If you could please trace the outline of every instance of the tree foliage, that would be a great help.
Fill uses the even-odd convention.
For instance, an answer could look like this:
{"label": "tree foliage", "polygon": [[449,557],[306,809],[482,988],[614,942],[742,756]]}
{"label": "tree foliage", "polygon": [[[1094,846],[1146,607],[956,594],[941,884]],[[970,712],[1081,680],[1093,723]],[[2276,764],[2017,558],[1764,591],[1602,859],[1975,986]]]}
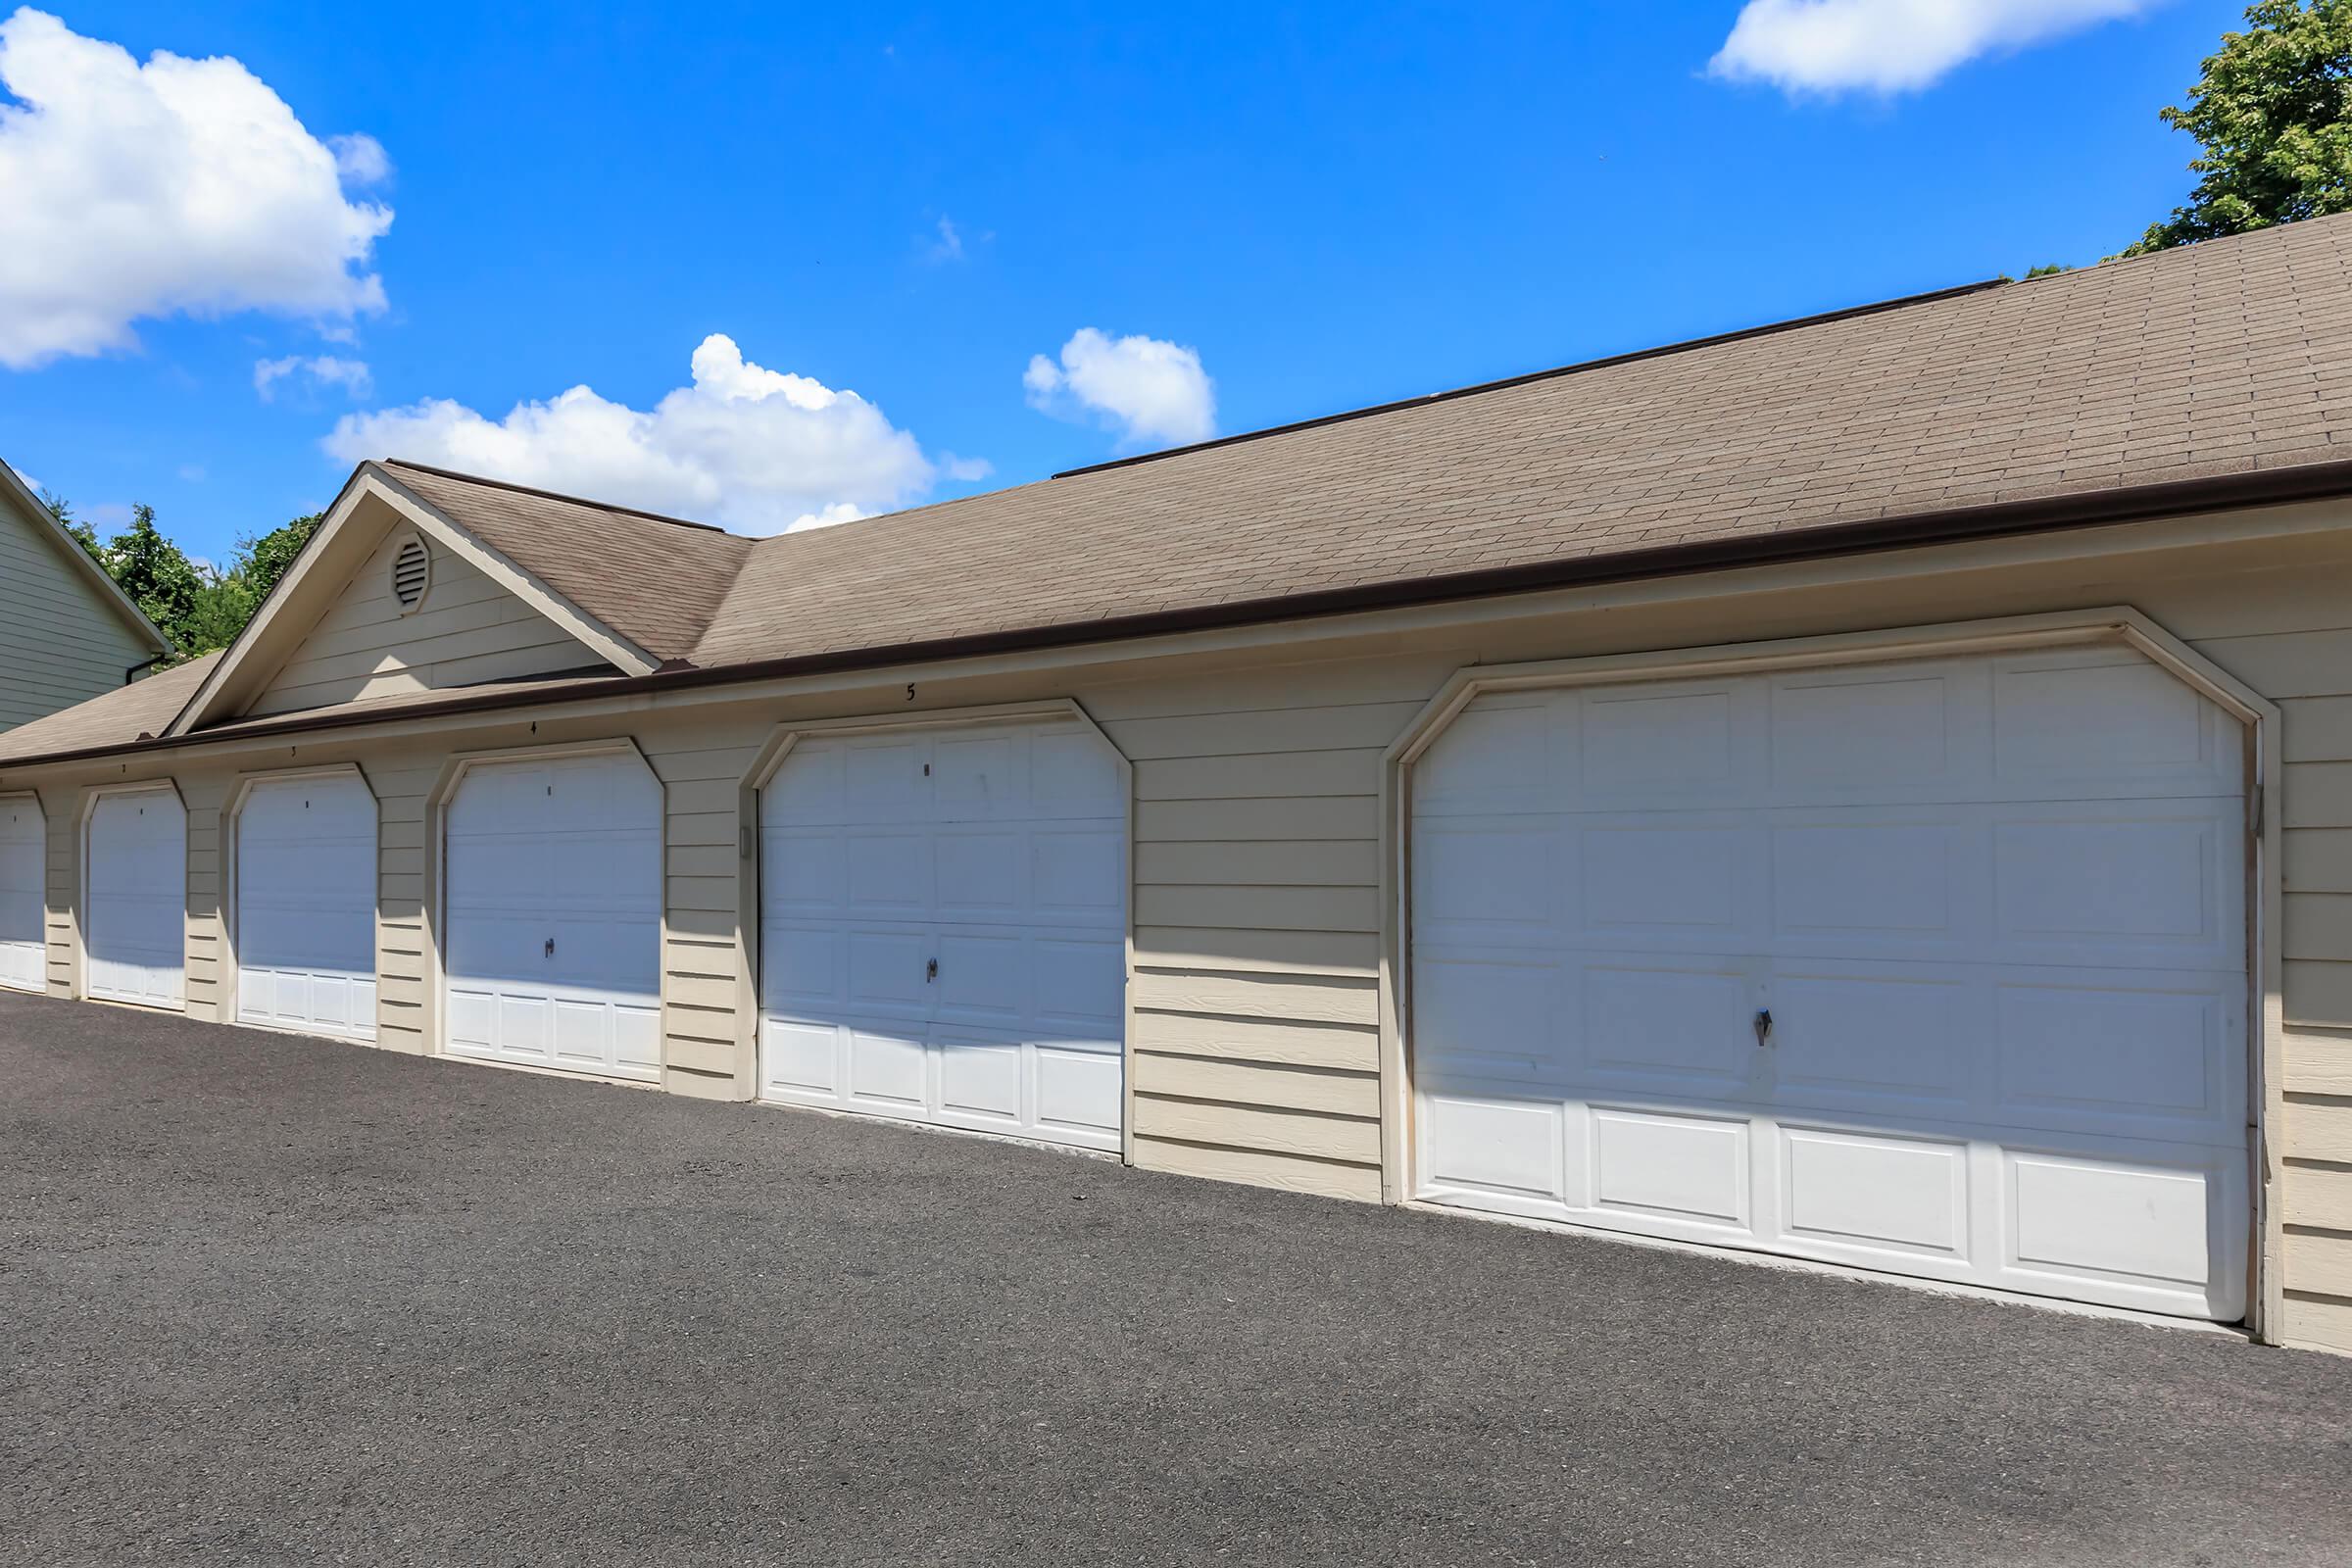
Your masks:
{"label": "tree foliage", "polygon": [[2247,31],[2226,33],[2219,50],[2207,60],[2186,104],[2163,110],[2165,122],[2195,137],[2204,151],[2188,167],[2201,176],[2188,202],[2122,254],[2132,256],[2352,209],[2352,0],[2258,0],[2246,12]]}
{"label": "tree foliage", "polygon": [[135,505],[129,525],[102,544],[89,524],[75,517],[66,499],[43,491],[40,503],[188,658],[227,646],[240,633],[315,533],[322,519],[319,514],[307,514],[261,534],[240,537],[237,552],[225,570],[193,561],[157,526],[152,507]]}

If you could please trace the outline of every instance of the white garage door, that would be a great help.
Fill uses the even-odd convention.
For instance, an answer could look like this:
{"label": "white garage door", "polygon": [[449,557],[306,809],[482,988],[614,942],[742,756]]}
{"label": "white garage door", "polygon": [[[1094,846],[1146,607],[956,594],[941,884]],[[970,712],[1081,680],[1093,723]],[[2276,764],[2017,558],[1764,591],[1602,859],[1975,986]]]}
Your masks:
{"label": "white garage door", "polygon": [[452,1054],[648,1080],[660,1077],[660,952],[662,894],[662,799],[660,785],[640,759],[630,754],[478,766],[468,771],[446,811],[445,972],[447,1048]]}
{"label": "white garage door", "polygon": [[2243,732],[2217,708],[2136,655],[2078,651],[1480,697],[1433,746],[1414,775],[1412,1017],[1419,1196],[1444,1202],[2184,1315],[2241,1316],[2248,1229]]}
{"label": "white garage door", "polygon": [[1120,1146],[1123,1065],[1126,806],[1119,762],[1100,739],[1071,721],[801,741],[788,756],[761,800],[761,1088],[770,1099],[1109,1150]]}
{"label": "white garage door", "polygon": [[45,888],[46,843],[45,820],[37,800],[27,796],[0,799],[0,986],[35,991],[45,989]]}
{"label": "white garage door", "polygon": [[103,795],[93,804],[86,829],[87,891],[83,911],[86,995],[93,998],[172,1008],[184,1004],[186,828],[184,810],[175,792],[168,788]]}
{"label": "white garage door", "polygon": [[236,821],[235,947],[238,1019],[248,1023],[372,1040],[376,1018],[375,903],[377,860],[377,808],[361,779],[340,774],[258,783],[247,793]]}

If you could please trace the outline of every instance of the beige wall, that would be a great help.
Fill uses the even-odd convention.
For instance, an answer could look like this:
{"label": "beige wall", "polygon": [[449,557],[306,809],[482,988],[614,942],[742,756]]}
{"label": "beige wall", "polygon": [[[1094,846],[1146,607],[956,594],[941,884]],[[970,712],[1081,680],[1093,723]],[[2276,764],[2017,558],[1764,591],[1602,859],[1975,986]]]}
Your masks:
{"label": "beige wall", "polygon": [[156,651],[60,552],[46,530],[20,514],[14,506],[0,500],[0,731],[122,686],[125,670]]}
{"label": "beige wall", "polygon": [[272,675],[247,710],[258,716],[370,698],[600,666],[604,662],[592,651],[435,540],[426,540],[432,559],[428,594],[417,610],[405,613],[391,591],[389,564],[411,532],[395,527],[360,567],[341,597],[313,627],[296,656]]}
{"label": "beige wall", "polygon": [[[629,735],[638,742],[666,789],[668,907],[663,968],[666,1087],[714,1098],[752,1093],[750,991],[736,934],[745,774],[785,721],[1074,696],[1134,764],[1134,1130],[1138,1164],[1365,1200],[1381,1197],[1382,753],[1459,666],[1707,645],[2119,605],[2133,606],[2282,710],[2282,744],[2284,1094],[2281,1114],[2284,1304],[2276,1331],[2290,1342],[2352,1351],[2352,532],[2237,539],[2226,520],[1940,550],[1307,625],[1285,633],[1194,638],[1182,654],[1117,649],[1114,661],[1069,654],[920,672],[868,681],[840,677],[592,716],[468,722],[423,734],[338,738],[172,762],[190,804],[190,1012],[220,1012],[220,808],[237,771],[354,760],[381,804],[380,1044],[427,1050],[428,798],[454,752]],[[83,787],[141,776],[119,765],[0,774],[0,787],[39,782],[52,831],[52,990],[71,994],[75,825]]]}

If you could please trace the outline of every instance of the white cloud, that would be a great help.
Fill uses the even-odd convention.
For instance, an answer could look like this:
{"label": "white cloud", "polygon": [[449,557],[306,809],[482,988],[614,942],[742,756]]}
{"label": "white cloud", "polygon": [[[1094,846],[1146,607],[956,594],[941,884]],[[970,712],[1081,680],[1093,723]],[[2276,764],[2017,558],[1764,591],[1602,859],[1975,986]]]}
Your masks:
{"label": "white cloud", "polygon": [[965,257],[964,240],[959,229],[951,218],[943,215],[938,219],[936,238],[929,242],[926,254],[930,261],[941,264],[962,261]]}
{"label": "white cloud", "polygon": [[297,374],[318,386],[339,386],[353,399],[366,399],[372,391],[371,369],[365,362],[325,355],[307,357],[297,355],[278,359],[257,361],[254,369],[254,386],[264,402],[274,400],[276,382]]}
{"label": "white cloud", "polygon": [[390,171],[381,148],[368,137],[340,138],[332,148],[308,132],[276,93],[231,58],[192,60],[158,51],[143,66],[118,45],[77,35],[54,17],[26,8],[0,22],[0,85],[19,102],[0,104],[0,363],[24,369],[62,356],[86,356],[132,346],[137,318],[257,310],[332,322],[383,309],[381,282],[368,268],[373,245],[393,221],[387,207],[346,200],[342,181],[368,182]]}
{"label": "white cloud", "polygon": [[1041,354],[1032,357],[1023,379],[1031,406],[1059,417],[1094,416],[1119,429],[1124,445],[1195,443],[1214,435],[1214,388],[1195,349],[1139,335],[1112,339],[1094,327],[1080,328],[1060,350],[1058,363]]}
{"label": "white cloud", "polygon": [[1748,0],[1708,70],[1718,77],[1766,80],[1792,92],[1861,89],[1889,92],[1926,87],[1959,65],[1988,52],[2022,48],[2107,21],[2142,13],[2162,0]]}
{"label": "white cloud", "polygon": [[747,362],[731,338],[713,333],[693,352],[691,385],[667,392],[650,411],[633,410],[578,385],[545,402],[524,402],[496,421],[451,400],[430,399],[401,409],[345,416],[324,440],[326,451],[345,462],[396,457],[653,511],[720,522],[740,531],[761,534],[845,522],[921,498],[942,471],[915,441],[858,394]]}

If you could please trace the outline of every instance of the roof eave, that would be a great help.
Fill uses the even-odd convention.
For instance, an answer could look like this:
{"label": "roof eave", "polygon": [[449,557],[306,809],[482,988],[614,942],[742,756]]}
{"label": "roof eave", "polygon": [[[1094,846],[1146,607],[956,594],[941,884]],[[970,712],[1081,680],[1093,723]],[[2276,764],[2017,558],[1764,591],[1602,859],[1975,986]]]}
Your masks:
{"label": "roof eave", "polygon": [[[234,739],[260,738],[505,709],[523,710],[593,698],[635,696],[795,676],[1103,643],[1698,573],[2305,502],[2352,495],[2352,461],[2336,461],[1994,503],[1597,556],[1585,556],[1418,579],[1383,581],[1304,594],[773,660],[659,669],[598,683],[593,693],[573,689],[525,694],[483,693],[404,708],[400,713],[287,714],[284,723],[239,724]],[[127,744],[0,760],[0,771],[136,755],[226,738],[202,729]]]}

